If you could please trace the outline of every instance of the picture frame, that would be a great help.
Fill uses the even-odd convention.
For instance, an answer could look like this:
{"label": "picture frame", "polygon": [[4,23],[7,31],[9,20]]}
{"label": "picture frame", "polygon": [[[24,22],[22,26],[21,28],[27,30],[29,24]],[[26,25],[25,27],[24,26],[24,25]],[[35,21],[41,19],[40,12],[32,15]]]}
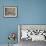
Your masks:
{"label": "picture frame", "polygon": [[[37,41],[46,41],[46,24],[18,24],[18,40],[19,44],[22,40],[26,40]],[[26,37],[28,38],[22,37],[26,35],[23,35],[22,36],[22,31],[27,31],[28,29],[28,33],[27,32],[26,36],[28,34],[28,37]],[[34,33],[31,33],[32,32]],[[23,32],[23,34],[24,34],[24,33]],[[21,38],[22,38],[22,39],[21,40]]]}
{"label": "picture frame", "polygon": [[17,7],[15,6],[7,6],[5,7],[4,8],[4,17],[16,17],[17,15]]}

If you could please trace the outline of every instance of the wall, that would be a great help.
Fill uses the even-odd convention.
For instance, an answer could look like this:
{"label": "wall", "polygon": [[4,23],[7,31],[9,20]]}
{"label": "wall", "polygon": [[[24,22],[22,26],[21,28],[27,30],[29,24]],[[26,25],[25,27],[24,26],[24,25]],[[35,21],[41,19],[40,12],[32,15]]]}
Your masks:
{"label": "wall", "polygon": [[[6,43],[7,45],[8,41],[7,37],[9,33],[10,32],[13,31],[11,32],[16,32],[17,35],[18,30],[17,29],[17,25],[20,24],[46,24],[46,0],[0,0],[0,45],[1,43],[4,44]],[[8,6],[12,5],[11,6],[13,5],[17,7],[18,9],[18,16],[15,18],[4,18],[3,15],[3,7]],[[16,42],[17,44],[17,39]]]}
{"label": "wall", "polygon": [[19,0],[19,12],[20,10],[19,15],[19,20],[20,22],[18,23],[25,24],[46,24],[46,20],[45,22],[46,16],[46,12],[45,14],[46,10],[46,0]]}

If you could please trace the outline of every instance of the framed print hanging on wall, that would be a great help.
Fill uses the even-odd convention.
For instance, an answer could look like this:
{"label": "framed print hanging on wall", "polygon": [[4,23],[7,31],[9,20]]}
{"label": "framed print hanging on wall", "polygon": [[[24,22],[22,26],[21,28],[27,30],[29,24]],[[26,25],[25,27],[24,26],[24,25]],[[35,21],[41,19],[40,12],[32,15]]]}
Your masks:
{"label": "framed print hanging on wall", "polygon": [[17,7],[13,6],[6,6],[8,7],[4,7],[4,17],[16,17],[17,15]]}

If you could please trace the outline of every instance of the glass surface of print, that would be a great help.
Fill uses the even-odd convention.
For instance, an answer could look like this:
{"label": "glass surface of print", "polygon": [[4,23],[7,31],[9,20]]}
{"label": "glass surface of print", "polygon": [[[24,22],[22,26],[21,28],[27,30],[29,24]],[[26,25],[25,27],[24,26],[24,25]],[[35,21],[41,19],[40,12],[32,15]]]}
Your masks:
{"label": "glass surface of print", "polygon": [[15,7],[4,7],[4,17],[16,17],[17,15],[17,8]]}

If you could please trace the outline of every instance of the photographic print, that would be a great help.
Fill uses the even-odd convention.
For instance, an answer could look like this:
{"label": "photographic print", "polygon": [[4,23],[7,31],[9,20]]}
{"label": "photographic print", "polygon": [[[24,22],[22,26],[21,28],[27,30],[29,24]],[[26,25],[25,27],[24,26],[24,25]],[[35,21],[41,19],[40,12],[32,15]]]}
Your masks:
{"label": "photographic print", "polygon": [[[17,33],[20,33],[20,37],[19,38],[21,42],[21,40],[25,40],[38,41],[46,41],[46,25],[31,25],[27,24],[29,25],[25,24],[26,25],[22,24],[21,26],[21,24],[18,26],[18,30],[21,31]],[[19,28],[20,28],[20,29],[19,30]]]}
{"label": "photographic print", "polygon": [[16,7],[12,7],[8,6],[10,7],[4,7],[4,17],[16,17],[17,15],[17,8]]}

